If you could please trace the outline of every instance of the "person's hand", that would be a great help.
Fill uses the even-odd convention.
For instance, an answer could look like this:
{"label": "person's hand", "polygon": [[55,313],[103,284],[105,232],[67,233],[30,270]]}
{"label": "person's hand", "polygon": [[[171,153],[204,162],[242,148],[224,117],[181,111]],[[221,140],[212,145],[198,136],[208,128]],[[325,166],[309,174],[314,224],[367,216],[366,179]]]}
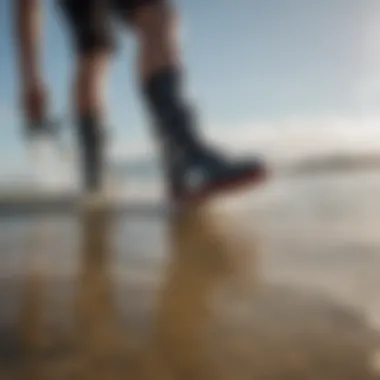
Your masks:
{"label": "person's hand", "polygon": [[47,115],[47,91],[45,85],[41,82],[36,81],[30,85],[26,87],[22,94],[21,105],[26,121],[29,125],[34,125],[40,123],[44,121]]}

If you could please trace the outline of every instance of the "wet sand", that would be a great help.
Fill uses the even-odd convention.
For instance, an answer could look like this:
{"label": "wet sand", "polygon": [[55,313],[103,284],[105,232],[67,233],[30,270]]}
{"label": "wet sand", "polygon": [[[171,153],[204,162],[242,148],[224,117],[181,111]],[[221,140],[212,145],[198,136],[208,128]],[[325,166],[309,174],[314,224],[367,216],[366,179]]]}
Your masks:
{"label": "wet sand", "polygon": [[377,193],[378,183],[367,179],[359,190],[342,179],[329,180],[320,178],[316,183],[305,182],[279,183],[260,192],[249,207],[227,209],[215,207],[193,209],[175,217],[108,211],[77,212],[3,215],[0,219],[0,379],[88,379],[259,380],[351,380],[378,379],[380,311],[379,281],[380,259],[380,239],[376,230],[380,216],[364,203],[371,191]]}

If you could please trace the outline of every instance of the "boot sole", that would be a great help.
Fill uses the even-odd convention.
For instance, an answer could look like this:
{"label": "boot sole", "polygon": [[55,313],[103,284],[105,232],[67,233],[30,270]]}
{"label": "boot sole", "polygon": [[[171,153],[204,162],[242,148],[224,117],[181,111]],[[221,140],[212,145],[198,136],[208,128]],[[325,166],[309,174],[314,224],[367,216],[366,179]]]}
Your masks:
{"label": "boot sole", "polygon": [[212,184],[195,193],[186,193],[179,196],[174,197],[175,202],[180,204],[184,203],[189,204],[197,204],[202,203],[211,198],[218,195],[241,191],[249,187],[256,187],[262,184],[266,181],[268,177],[268,173],[266,169],[252,171],[243,176],[233,179],[223,181],[219,181]]}

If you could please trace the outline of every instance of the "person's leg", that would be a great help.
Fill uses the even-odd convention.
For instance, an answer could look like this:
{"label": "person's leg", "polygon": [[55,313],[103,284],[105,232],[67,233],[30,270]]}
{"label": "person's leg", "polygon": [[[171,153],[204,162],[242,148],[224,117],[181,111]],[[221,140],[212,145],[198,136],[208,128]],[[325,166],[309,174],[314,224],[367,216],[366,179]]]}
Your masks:
{"label": "person's leg", "polygon": [[188,150],[197,150],[200,146],[200,139],[196,131],[195,112],[185,94],[184,85],[184,71],[177,41],[177,29],[178,17],[175,10],[167,0],[136,0],[129,2],[135,6],[129,13],[130,18],[139,40],[139,73],[143,95],[149,110],[159,128],[158,133],[165,139],[172,139],[174,143]]}
{"label": "person's leg", "polygon": [[239,186],[248,182],[258,182],[264,173],[263,166],[258,160],[240,161],[232,161],[210,149],[201,137],[197,130],[195,113],[186,98],[183,86],[184,72],[179,51],[176,29],[177,19],[175,11],[168,0],[118,0],[119,4],[130,4],[129,18],[137,34],[140,44],[140,51],[139,68],[143,93],[151,115],[158,126],[157,131],[167,157],[167,168],[171,195],[177,198],[193,198],[202,197],[229,188],[235,189]]}
{"label": "person's leg", "polygon": [[76,72],[73,85],[74,103],[75,112],[79,115],[83,115],[90,114],[95,115],[100,119],[104,118],[105,108],[105,102],[106,88],[108,76],[107,76],[109,64],[109,53],[106,51],[95,51],[93,52],[81,54],[77,56],[76,68]]}
{"label": "person's leg", "polygon": [[105,141],[104,121],[105,91],[104,85],[107,78],[107,73],[109,57],[108,52],[97,51],[78,56],[77,63],[77,70],[74,81],[74,106],[77,117],[79,143],[82,156],[81,158],[83,175],[84,186],[86,190],[91,192],[100,190],[103,184],[104,145]]}
{"label": "person's leg", "polygon": [[104,156],[103,147],[104,133],[103,126],[105,99],[105,87],[107,76],[108,63],[113,46],[112,36],[110,35],[109,12],[105,2],[101,0],[60,0],[63,12],[71,29],[74,44],[76,72],[74,76],[73,91],[73,104],[78,126],[78,134],[81,156],[82,174],[85,190],[90,192],[99,190],[102,185],[102,169]]}

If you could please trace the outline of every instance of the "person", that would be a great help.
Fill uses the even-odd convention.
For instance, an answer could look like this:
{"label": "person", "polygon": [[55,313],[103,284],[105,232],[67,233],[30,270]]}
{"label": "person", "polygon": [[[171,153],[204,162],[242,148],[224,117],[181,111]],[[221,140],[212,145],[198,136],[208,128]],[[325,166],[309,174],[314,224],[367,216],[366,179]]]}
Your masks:
{"label": "person", "polygon": [[[154,127],[154,134],[158,142],[168,186],[169,196],[175,201],[201,200],[219,192],[260,183],[266,174],[265,165],[258,158],[233,160],[221,153],[203,138],[197,125],[196,114],[184,92],[185,69],[179,53],[176,29],[178,18],[175,8],[169,0],[58,0],[58,5],[70,32],[76,59],[76,68],[73,89],[74,108],[81,154],[83,186],[86,192],[96,192],[102,188],[104,180],[103,170],[105,138],[104,122],[105,118],[105,88],[109,62],[115,50],[115,43],[112,33],[112,23],[116,18],[133,30],[139,42],[139,59],[138,72],[142,98]],[[41,20],[42,5],[41,0],[16,0],[16,28],[19,45],[21,79],[22,105],[26,118],[34,125],[42,126],[46,111],[47,94],[40,62]]]}

